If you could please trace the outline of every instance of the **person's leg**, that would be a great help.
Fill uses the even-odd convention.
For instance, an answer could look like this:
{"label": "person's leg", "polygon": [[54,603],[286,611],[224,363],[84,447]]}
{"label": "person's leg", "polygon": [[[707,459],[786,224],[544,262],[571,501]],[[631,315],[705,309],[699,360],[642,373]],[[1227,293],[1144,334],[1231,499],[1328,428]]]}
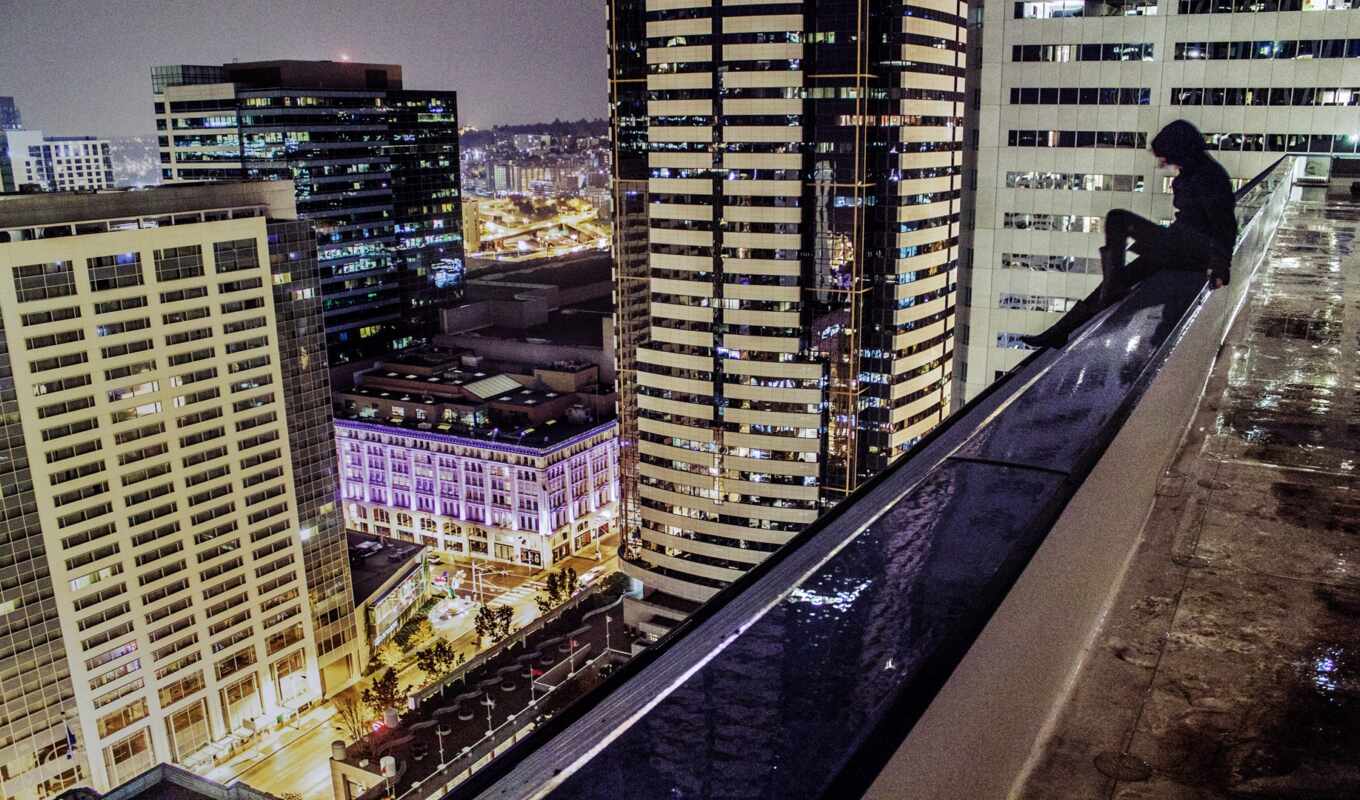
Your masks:
{"label": "person's leg", "polygon": [[[1106,245],[1101,249],[1103,276],[1101,301],[1104,308],[1125,296],[1140,281],[1154,270],[1154,265],[1161,262],[1158,253],[1167,234],[1167,228],[1127,210],[1115,209],[1107,214],[1105,220]],[[1131,271],[1126,268],[1126,254],[1130,239],[1133,243],[1131,249],[1140,256],[1140,269]]]}
{"label": "person's leg", "polygon": [[1030,347],[1041,348],[1060,347],[1065,345],[1072,332],[1091,319],[1104,307],[1101,303],[1101,287],[1097,286],[1087,297],[1079,301],[1055,323],[1040,334],[1019,336],[1020,341]]}
{"label": "person's leg", "polygon": [[[1087,297],[1080,301],[1057,322],[1042,333],[1020,337],[1021,341],[1032,347],[1060,347],[1066,343],[1070,334],[1101,311],[1124,297],[1140,282],[1155,272],[1167,266],[1172,253],[1185,248],[1188,263],[1193,263],[1201,253],[1198,247],[1183,248],[1180,243],[1184,237],[1155,222],[1127,210],[1116,209],[1107,213],[1104,226],[1106,244],[1101,249],[1102,281]],[[1130,248],[1139,256],[1133,262],[1125,263],[1126,252]]]}

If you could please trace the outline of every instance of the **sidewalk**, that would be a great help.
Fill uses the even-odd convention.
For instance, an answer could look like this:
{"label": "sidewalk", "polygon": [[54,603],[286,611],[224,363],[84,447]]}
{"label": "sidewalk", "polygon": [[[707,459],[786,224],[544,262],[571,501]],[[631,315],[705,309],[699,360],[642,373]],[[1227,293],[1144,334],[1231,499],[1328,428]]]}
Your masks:
{"label": "sidewalk", "polygon": [[230,783],[253,769],[266,759],[299,740],[312,734],[320,728],[327,727],[336,713],[330,701],[321,701],[318,705],[296,718],[260,737],[247,748],[206,773],[205,777],[224,784]]}

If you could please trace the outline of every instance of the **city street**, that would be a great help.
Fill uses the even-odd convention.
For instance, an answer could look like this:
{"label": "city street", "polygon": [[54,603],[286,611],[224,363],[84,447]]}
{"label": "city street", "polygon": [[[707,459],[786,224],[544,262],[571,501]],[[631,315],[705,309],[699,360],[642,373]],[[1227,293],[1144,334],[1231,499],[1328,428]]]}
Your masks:
{"label": "city street", "polygon": [[[629,642],[615,596],[596,596],[587,601],[587,605],[551,622],[547,629],[535,632],[525,645],[500,652],[491,663],[482,665],[463,681],[427,698],[416,713],[404,717],[401,729],[381,734],[394,745],[393,753],[404,765],[404,772],[393,788],[398,798],[415,781],[426,782],[442,760],[451,762],[466,748],[491,745],[486,739],[490,727],[503,737],[516,729],[532,723],[537,714],[555,714],[601,679],[595,667],[579,672],[595,657],[612,648],[617,659],[627,659]],[[408,800],[438,797],[451,773]],[[372,786],[375,779],[371,772],[349,773],[362,785]],[[432,726],[441,719],[450,727],[441,739]],[[351,765],[364,755],[351,752]],[[454,774],[465,768],[466,762],[451,769]],[[438,757],[440,741],[444,747],[444,759]],[[382,752],[382,737],[375,746]]]}
{"label": "city street", "polygon": [[[301,731],[292,727],[271,734],[242,754],[215,769],[208,777],[226,782],[236,778],[255,788],[280,797],[286,794],[298,794],[304,800],[332,800],[330,763],[331,741],[347,739],[329,718],[334,710],[329,703],[302,716]],[[478,652],[473,620],[478,602],[484,597],[494,604],[508,604],[514,609],[514,625],[519,628],[538,617],[536,597],[549,572],[479,561],[479,592],[472,587],[472,560],[454,560],[441,553],[442,563],[431,568],[432,581],[438,573],[457,576],[461,569],[463,577],[453,595],[469,602],[466,610],[449,625],[435,627],[439,634],[470,659]],[[593,570],[597,581],[618,570],[616,535],[602,540],[602,561],[596,561],[592,556],[573,556],[560,562],[551,572],[570,566],[582,577]],[[429,682],[426,676],[413,664],[400,671],[401,684],[414,691]],[[364,679],[346,692],[359,692],[371,681]],[[441,586],[432,586],[434,596],[445,596]],[[482,573],[482,567],[490,567],[489,573]]]}

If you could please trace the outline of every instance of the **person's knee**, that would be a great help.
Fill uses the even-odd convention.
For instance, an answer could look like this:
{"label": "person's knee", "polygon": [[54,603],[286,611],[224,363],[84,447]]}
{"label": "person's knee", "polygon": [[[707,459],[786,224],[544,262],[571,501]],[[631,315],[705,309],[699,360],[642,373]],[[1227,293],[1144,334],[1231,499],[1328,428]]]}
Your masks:
{"label": "person's knee", "polygon": [[1113,209],[1105,214],[1106,226],[1125,225],[1136,216],[1124,209]]}

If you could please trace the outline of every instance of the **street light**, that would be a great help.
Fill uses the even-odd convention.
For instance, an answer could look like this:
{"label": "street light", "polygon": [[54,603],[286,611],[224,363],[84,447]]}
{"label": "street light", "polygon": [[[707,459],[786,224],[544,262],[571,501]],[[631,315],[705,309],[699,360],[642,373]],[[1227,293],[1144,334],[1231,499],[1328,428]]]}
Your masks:
{"label": "street light", "polygon": [[440,770],[445,766],[445,758],[443,742],[443,737],[451,733],[451,729],[446,731],[445,724],[441,722],[436,729],[440,758]]}
{"label": "street light", "polygon": [[488,723],[487,736],[490,737],[493,735],[492,710],[495,705],[494,701],[489,695],[485,697],[483,702],[487,710],[487,719]]}

